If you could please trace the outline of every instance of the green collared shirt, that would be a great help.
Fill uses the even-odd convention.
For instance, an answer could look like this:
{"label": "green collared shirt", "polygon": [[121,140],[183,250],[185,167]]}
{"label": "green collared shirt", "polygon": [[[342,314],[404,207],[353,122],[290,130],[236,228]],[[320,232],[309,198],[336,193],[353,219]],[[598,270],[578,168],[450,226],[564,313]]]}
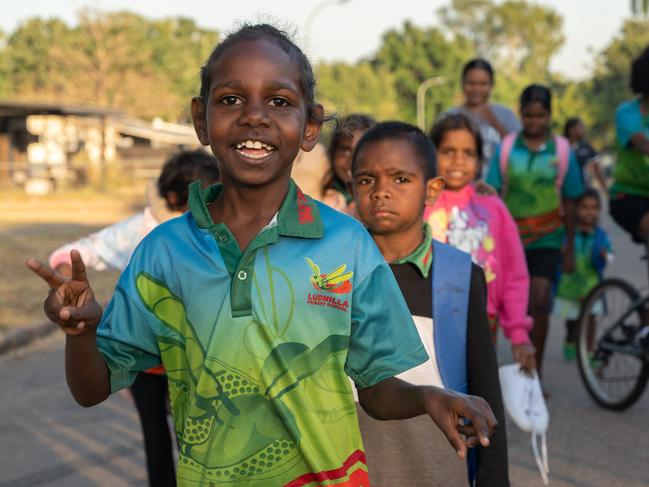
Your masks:
{"label": "green collared shirt", "polygon": [[[570,150],[567,171],[559,194],[556,187],[558,160],[556,145],[553,138],[549,138],[545,144],[535,151],[528,149],[522,134],[519,134],[512,148],[506,168],[507,192],[504,198],[505,203],[515,220],[521,220],[546,215],[559,210],[561,202],[560,198],[574,199],[580,196],[583,191],[583,178],[574,152]],[[525,245],[525,249],[540,248],[560,248],[564,238],[563,223],[550,232],[543,228],[525,228],[525,235],[535,236]],[[501,147],[498,147],[489,165],[486,182],[499,191],[502,189],[504,178],[500,171],[500,155]]]}
{"label": "green collared shirt", "polygon": [[245,316],[251,314],[251,298],[252,278],[257,252],[261,248],[276,243],[280,237],[298,237],[310,239],[321,239],[324,235],[323,227],[318,207],[312,199],[306,197],[291,179],[287,193],[277,215],[250,243],[243,253],[235,238],[224,223],[214,224],[207,206],[216,199],[222,190],[222,186],[218,184],[201,190],[199,180],[189,186],[189,207],[199,228],[207,230],[213,235],[232,281],[231,294],[231,303],[233,316]]}
{"label": "green collared shirt", "polygon": [[420,245],[409,255],[397,260],[393,261],[392,264],[397,264],[410,263],[416,266],[424,278],[428,278],[432,264],[433,257],[432,246],[432,231],[428,223],[424,223],[423,227],[424,233],[424,238]]}
{"label": "green collared shirt", "polygon": [[221,190],[219,186],[202,190],[195,184],[190,189],[190,212],[157,227],[140,244],[120,279],[97,332],[97,344],[109,368],[112,391],[128,386],[139,372],[162,362],[168,375],[170,401],[179,444],[178,485],[258,486],[309,485],[327,478],[321,485],[368,484],[368,476],[349,377],[362,389],[425,362],[428,358],[393,274],[364,228],[356,221],[308,198],[291,182],[275,219],[242,252],[226,225],[212,222],[207,208]]}

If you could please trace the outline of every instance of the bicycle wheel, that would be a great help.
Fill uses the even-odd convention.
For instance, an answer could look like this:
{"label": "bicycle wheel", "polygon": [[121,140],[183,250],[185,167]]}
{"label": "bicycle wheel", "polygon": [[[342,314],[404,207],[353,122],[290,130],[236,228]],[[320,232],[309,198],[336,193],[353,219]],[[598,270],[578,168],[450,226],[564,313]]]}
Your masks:
{"label": "bicycle wheel", "polygon": [[591,397],[600,405],[606,408],[616,410],[624,410],[636,402],[644,390],[649,378],[649,364],[646,353],[634,340],[638,332],[646,324],[645,315],[646,299],[641,299],[635,288],[625,281],[618,279],[606,279],[594,288],[583,303],[578,325],[577,340],[577,352],[580,375]]}

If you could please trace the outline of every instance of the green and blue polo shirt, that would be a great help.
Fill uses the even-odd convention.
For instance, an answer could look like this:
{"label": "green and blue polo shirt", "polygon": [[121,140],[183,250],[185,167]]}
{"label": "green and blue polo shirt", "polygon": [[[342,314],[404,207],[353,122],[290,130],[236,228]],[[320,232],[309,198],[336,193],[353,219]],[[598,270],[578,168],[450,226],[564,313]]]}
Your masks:
{"label": "green and blue polo shirt", "polygon": [[201,190],[197,183],[190,186],[189,212],[154,229],[139,246],[121,277],[98,330],[98,345],[109,367],[112,392],[130,385],[138,372],[163,362],[168,375],[171,405],[180,448],[177,476],[180,485],[268,486],[365,486],[370,485],[348,375],[359,388],[366,388],[420,364],[428,359],[408,309],[393,276],[366,230],[356,221],[308,198],[292,182],[275,219],[242,251],[226,225],[212,222],[207,205],[219,195],[220,185]]}
{"label": "green and blue polo shirt", "polygon": [[[534,152],[528,148],[521,134],[519,134],[512,148],[507,167],[507,193],[503,200],[515,220],[544,215],[559,210],[561,203],[556,187],[558,164],[556,145],[552,137],[538,150]],[[579,197],[584,189],[579,166],[574,152],[570,150],[569,164],[561,190],[561,196],[570,199]],[[564,238],[564,229],[562,225],[550,233],[544,235],[529,244],[525,245],[525,249],[540,248],[560,249]],[[500,192],[503,184],[500,167],[500,145],[490,161],[486,182]]]}
{"label": "green and blue polo shirt", "polygon": [[642,113],[639,98],[621,104],[616,111],[616,127],[617,161],[614,168],[614,182],[611,188],[611,196],[622,193],[645,197],[649,197],[649,156],[640,152],[630,144],[631,137],[637,133],[642,133],[649,139],[649,116]]}

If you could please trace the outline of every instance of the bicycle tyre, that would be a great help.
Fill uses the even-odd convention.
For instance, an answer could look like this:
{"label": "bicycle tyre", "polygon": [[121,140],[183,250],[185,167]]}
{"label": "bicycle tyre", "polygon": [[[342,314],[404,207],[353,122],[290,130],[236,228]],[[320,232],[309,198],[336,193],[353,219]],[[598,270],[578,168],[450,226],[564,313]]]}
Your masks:
{"label": "bicycle tyre", "polygon": [[[602,280],[587,296],[582,305],[577,328],[577,361],[581,378],[589,394],[597,404],[607,409],[622,411],[633,405],[642,395],[649,379],[649,362],[642,360],[642,365],[635,383],[630,389],[628,393],[618,399],[612,399],[603,393],[599,384],[594,377],[591,354],[588,350],[589,332],[588,327],[598,312],[606,314],[601,310],[607,306],[603,305],[607,294],[611,295],[615,291],[620,292],[628,298],[630,304],[640,299],[640,295],[634,287],[626,281],[615,278]],[[639,306],[632,313],[638,321],[641,327],[644,322]],[[590,337],[591,347],[594,338]]]}

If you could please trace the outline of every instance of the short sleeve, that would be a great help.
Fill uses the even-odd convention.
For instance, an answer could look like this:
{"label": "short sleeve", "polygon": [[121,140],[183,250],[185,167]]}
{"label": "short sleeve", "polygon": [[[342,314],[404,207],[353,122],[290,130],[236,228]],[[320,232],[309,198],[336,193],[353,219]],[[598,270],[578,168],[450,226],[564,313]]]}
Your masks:
{"label": "short sleeve", "polygon": [[155,331],[155,317],[143,306],[136,291],[135,280],[137,275],[134,266],[129,265],[119,280],[114,295],[105,311],[97,331],[97,345],[110,371],[111,393],[130,386],[138,373],[161,364]]}
{"label": "short sleeve", "polygon": [[615,120],[617,141],[621,147],[626,148],[634,134],[643,132],[643,117],[636,103],[627,103],[621,104],[616,113]]}
{"label": "short sleeve", "polygon": [[354,288],[352,300],[352,319],[349,348],[345,368],[346,372],[360,389],[368,388],[384,380],[424,363],[429,358],[421,341],[409,310],[392,272],[386,263],[382,262],[362,281]]}
{"label": "short sleeve", "polygon": [[518,118],[513,111],[506,107],[500,105],[500,110],[498,110],[498,117],[500,122],[507,133],[517,132],[521,130],[522,126]]}
{"label": "short sleeve", "polygon": [[499,163],[500,155],[501,145],[498,145],[488,166],[488,170],[486,178],[486,182],[493,187],[498,191],[500,191],[502,186],[502,179],[500,171],[500,161]]}
{"label": "short sleeve", "polygon": [[573,199],[579,197],[584,191],[583,179],[581,175],[581,170],[575,154],[572,150],[570,152],[568,169],[562,187],[562,194],[564,198]]}

